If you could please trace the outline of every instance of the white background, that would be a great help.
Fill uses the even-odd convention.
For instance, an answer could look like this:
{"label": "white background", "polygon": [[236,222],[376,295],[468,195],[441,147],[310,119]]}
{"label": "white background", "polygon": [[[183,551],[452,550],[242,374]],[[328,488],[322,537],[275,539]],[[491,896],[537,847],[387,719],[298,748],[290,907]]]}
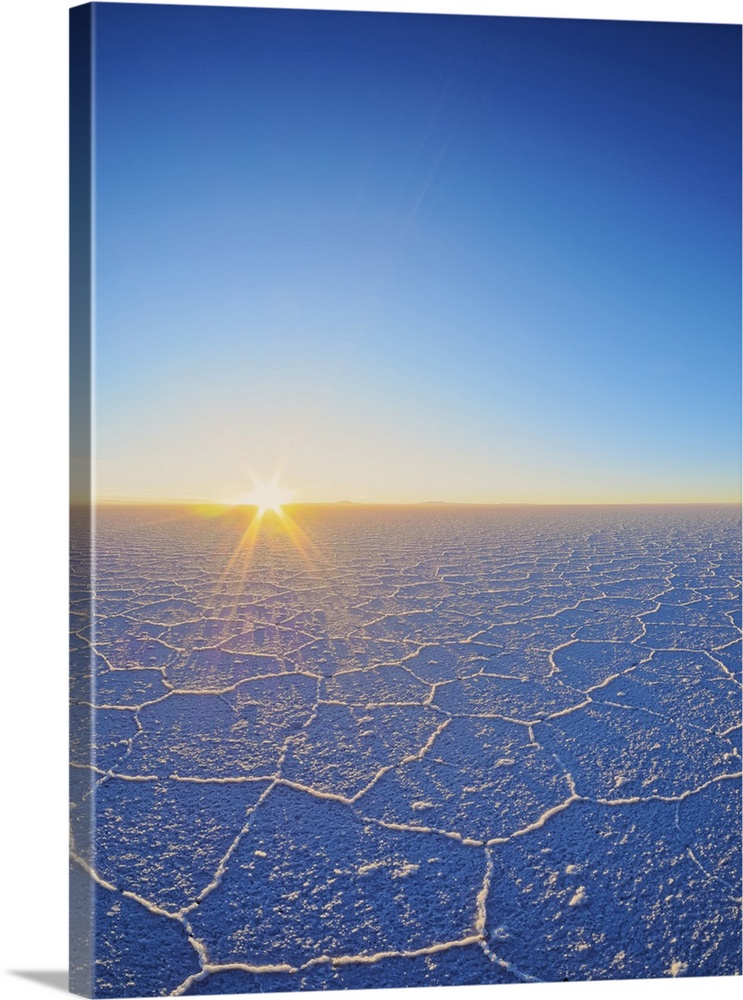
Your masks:
{"label": "white background", "polygon": [[[67,395],[67,0],[5,0],[0,18],[1,127],[0,184],[1,311],[0,370],[2,520],[0,524],[0,728],[2,735],[0,929],[0,996],[6,1000],[53,997],[67,963],[66,773],[67,735],[66,693]],[[741,23],[741,11],[735,0],[467,0],[365,0],[307,0],[303,3],[263,3],[268,6],[596,17]],[[498,1000],[568,997],[572,1000],[616,1000],[630,990],[642,996],[687,1000],[709,990],[720,1000],[738,996],[734,978],[559,986],[467,987],[368,994],[370,1000],[432,1000],[443,995],[478,1000],[496,990]],[[36,979],[18,975],[18,971],[36,973]]]}

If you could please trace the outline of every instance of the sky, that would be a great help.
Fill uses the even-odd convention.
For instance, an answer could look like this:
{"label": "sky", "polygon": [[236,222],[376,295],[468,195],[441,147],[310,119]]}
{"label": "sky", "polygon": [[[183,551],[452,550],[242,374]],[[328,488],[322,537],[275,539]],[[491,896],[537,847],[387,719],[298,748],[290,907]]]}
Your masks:
{"label": "sky", "polygon": [[296,501],[542,503],[733,501],[740,499],[740,30],[739,26],[99,4],[95,6],[95,173],[94,446],[95,492],[100,500],[240,502],[250,496],[254,481],[276,477]]}

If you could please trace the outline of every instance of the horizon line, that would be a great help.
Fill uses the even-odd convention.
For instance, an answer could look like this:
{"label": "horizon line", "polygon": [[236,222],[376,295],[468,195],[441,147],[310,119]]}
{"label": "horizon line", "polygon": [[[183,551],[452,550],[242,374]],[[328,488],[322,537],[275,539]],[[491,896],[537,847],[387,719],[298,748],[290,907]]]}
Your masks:
{"label": "horizon line", "polygon": [[[282,504],[281,508],[310,507],[520,507],[591,507],[674,506],[743,506],[743,498],[731,500],[615,500],[596,501],[584,500],[562,501],[444,501],[440,500],[392,501],[356,501],[340,500],[336,501],[322,500],[289,501]],[[256,503],[192,499],[150,499],[122,498],[110,499],[70,498],[68,506],[123,507],[207,507],[228,510],[260,507]]]}

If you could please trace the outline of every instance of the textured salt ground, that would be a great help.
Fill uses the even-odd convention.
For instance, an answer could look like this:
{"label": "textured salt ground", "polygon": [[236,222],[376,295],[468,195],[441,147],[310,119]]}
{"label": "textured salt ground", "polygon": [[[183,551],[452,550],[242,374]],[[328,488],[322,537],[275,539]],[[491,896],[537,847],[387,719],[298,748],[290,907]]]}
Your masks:
{"label": "textured salt ground", "polygon": [[431,928],[445,941],[465,938],[471,930],[472,917],[485,870],[483,855],[447,838],[413,838],[404,832],[359,822],[354,814],[340,803],[312,798],[290,788],[278,788],[264,803],[236,851],[219,891],[210,895],[193,914],[192,925],[197,935],[209,943],[210,958],[216,965],[239,961],[248,953],[255,964],[300,966],[321,954],[336,956],[412,951],[431,945]]}
{"label": "textured salt ground", "polygon": [[491,891],[495,938],[500,956],[528,968],[540,979],[633,978],[670,973],[678,961],[695,975],[731,975],[740,970],[740,957],[735,948],[725,947],[721,929],[736,922],[740,899],[725,893],[704,891],[710,884],[705,872],[692,860],[674,823],[675,805],[648,801],[637,806],[611,807],[578,802],[528,838],[515,839],[496,853]]}
{"label": "textured salt ground", "polygon": [[236,830],[244,824],[248,810],[254,807],[264,788],[260,782],[234,785],[163,781],[136,782],[128,791],[125,814],[120,814],[121,798],[120,782],[113,780],[102,784],[96,791],[94,804],[98,836],[106,848],[97,853],[97,872],[104,880],[117,885],[126,885],[129,890],[160,908],[175,913],[192,902],[210,881],[222,858],[234,839]]}
{"label": "textured salt ground", "polygon": [[102,510],[98,518],[98,570],[91,616],[84,546],[73,551],[71,832],[77,901],[95,896],[95,994],[109,997],[456,983],[721,974],[740,971],[740,708],[739,515],[731,508],[506,510],[304,509],[295,513],[315,547],[302,555],[269,524],[249,559],[235,551],[246,525],[240,511],[211,520],[173,510]]}
{"label": "textured salt ground", "polygon": [[382,777],[363,799],[364,814],[390,822],[402,822],[413,827],[457,831],[465,838],[482,842],[509,836],[537,821],[545,811],[565,801],[571,794],[570,783],[552,755],[531,741],[527,727],[495,718],[454,718],[439,736],[433,750],[422,759],[403,763]]}

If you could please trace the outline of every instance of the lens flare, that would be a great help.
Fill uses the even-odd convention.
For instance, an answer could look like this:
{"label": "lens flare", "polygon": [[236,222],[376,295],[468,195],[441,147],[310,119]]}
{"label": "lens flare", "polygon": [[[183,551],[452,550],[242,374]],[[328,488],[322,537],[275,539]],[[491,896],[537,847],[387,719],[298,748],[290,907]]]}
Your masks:
{"label": "lens flare", "polygon": [[280,515],[284,504],[288,503],[292,495],[290,491],[279,485],[277,475],[267,482],[254,479],[254,487],[250,494],[245,498],[245,504],[257,507],[257,517],[263,517],[268,511]]}

